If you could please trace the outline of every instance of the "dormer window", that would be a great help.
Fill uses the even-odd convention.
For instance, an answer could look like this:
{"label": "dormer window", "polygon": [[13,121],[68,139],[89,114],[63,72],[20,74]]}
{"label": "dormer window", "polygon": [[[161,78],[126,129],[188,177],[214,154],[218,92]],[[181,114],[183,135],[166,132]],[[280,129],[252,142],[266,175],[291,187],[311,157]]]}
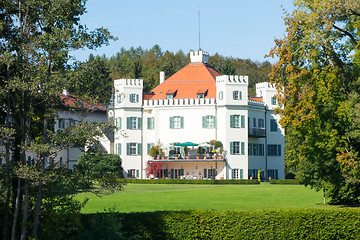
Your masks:
{"label": "dormer window", "polygon": [[197,98],[202,99],[204,99],[206,97],[208,90],[209,89],[201,89],[199,90],[198,90],[197,94]]}
{"label": "dormer window", "polygon": [[233,91],[233,100],[242,100],[242,92],[240,91]]}
{"label": "dormer window", "polygon": [[130,94],[130,99],[129,99],[131,103],[135,103],[139,102],[139,94]]}
{"label": "dormer window", "polygon": [[171,89],[167,91],[166,96],[167,99],[172,99],[176,96],[177,90],[176,89],[174,90],[175,89]]}

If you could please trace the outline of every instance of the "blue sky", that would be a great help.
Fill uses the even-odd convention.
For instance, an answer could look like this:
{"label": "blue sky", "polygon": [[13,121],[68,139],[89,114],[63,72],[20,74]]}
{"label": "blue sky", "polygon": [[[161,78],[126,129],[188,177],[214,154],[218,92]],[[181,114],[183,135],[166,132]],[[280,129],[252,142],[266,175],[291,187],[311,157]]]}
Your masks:
{"label": "blue sky", "polygon": [[201,48],[212,55],[217,52],[223,56],[241,58],[248,58],[254,61],[261,61],[268,60],[272,62],[277,61],[270,58],[265,59],[264,57],[274,45],[274,38],[282,38],[285,32],[283,8],[290,12],[294,9],[291,0],[152,0],[88,0],[86,5],[87,13],[81,17],[81,23],[86,25],[91,30],[98,27],[108,28],[113,35],[120,39],[95,51],[83,50],[71,53],[80,61],[86,60],[89,54],[111,56],[115,54],[123,47],[127,49],[131,47],[142,47],[147,50],[157,43],[164,50],[175,52],[182,49],[185,53],[198,49],[198,10],[200,6]]}

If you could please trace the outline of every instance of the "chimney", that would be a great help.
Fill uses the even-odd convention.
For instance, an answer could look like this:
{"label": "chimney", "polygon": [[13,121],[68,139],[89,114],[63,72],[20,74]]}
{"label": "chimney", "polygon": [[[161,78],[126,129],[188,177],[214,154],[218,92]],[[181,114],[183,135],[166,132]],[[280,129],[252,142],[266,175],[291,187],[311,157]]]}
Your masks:
{"label": "chimney", "polygon": [[162,84],[165,80],[165,72],[164,71],[160,71],[160,84]]}

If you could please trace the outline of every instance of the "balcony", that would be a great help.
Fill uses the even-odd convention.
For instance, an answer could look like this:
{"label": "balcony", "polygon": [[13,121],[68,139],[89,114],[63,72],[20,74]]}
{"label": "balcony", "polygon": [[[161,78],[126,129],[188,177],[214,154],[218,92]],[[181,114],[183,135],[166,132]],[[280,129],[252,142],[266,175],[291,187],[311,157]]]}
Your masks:
{"label": "balcony", "polygon": [[181,157],[183,156],[178,157],[172,156],[159,156],[148,161],[151,162],[169,162],[167,163],[174,162],[220,162],[225,161],[225,159],[223,155],[202,155],[198,156],[194,155],[187,155],[189,156]]}
{"label": "balcony", "polygon": [[248,135],[249,137],[260,138],[265,138],[266,136],[266,129],[262,128],[249,128],[248,131]]}

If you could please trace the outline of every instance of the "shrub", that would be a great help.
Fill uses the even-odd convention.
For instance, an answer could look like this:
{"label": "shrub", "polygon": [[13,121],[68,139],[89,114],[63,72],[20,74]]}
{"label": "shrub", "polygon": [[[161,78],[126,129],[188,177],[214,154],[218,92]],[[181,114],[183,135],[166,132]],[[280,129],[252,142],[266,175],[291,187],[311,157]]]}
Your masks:
{"label": "shrub", "polygon": [[236,180],[209,180],[203,179],[199,180],[191,179],[126,179],[127,184],[128,183],[149,184],[260,184],[256,179],[250,180],[246,179]]}
{"label": "shrub", "polygon": [[300,184],[298,180],[296,179],[272,179],[268,181],[270,182],[268,183],[273,184],[289,184],[298,185]]}
{"label": "shrub", "polygon": [[[245,211],[207,211],[203,210],[187,211],[172,211],[142,212],[123,214],[119,214],[117,218],[122,220],[118,224],[123,226],[123,237],[129,237],[137,235],[139,239],[246,239],[360,239],[360,210],[356,209],[334,209],[330,210],[316,209],[296,209],[294,210],[267,210]],[[92,218],[86,217],[87,222]],[[92,217],[97,215],[86,215]]]}

